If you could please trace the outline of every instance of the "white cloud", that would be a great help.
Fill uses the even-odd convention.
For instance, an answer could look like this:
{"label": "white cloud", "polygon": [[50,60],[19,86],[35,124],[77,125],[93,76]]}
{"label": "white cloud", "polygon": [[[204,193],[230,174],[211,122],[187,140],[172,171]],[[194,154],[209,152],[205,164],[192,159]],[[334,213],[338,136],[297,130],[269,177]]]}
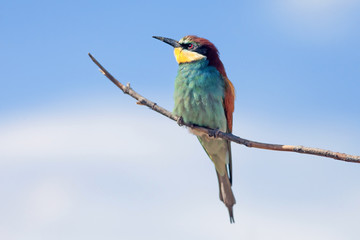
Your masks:
{"label": "white cloud", "polygon": [[[119,159],[136,161],[141,158],[145,162],[147,157],[156,155],[158,153],[165,150],[163,144],[172,137],[172,132],[181,131],[185,130],[174,127],[175,123],[160,117],[160,120],[154,119],[154,113],[145,112],[149,115],[145,120],[144,116],[140,116],[135,113],[114,113],[119,109],[108,109],[104,110],[96,109],[82,111],[80,106],[79,109],[59,112],[53,111],[27,115],[15,120],[10,120],[0,126],[0,163],[8,162],[43,160],[47,161],[58,160],[65,161],[99,159]],[[173,149],[185,139],[173,138]],[[189,138],[188,134],[183,134],[179,137]],[[161,138],[161,141],[153,141],[156,139]]]}
{"label": "white cloud", "polygon": [[[349,229],[349,223],[355,223],[360,210],[355,203],[359,200],[358,182],[359,178],[354,165],[337,164],[332,160],[322,160],[289,153],[279,153],[233,146],[234,160],[234,190],[237,201],[235,207],[236,225],[229,225],[226,209],[218,199],[216,177],[213,167],[195,138],[174,123],[145,109],[139,110],[141,114],[131,111],[116,113],[116,108],[100,109],[86,109],[82,106],[76,106],[71,110],[47,110],[23,115],[22,119],[12,118],[0,125],[0,175],[3,179],[0,183],[0,192],[4,197],[0,199],[0,239],[100,239],[160,239],[165,235],[175,239],[185,239],[191,236],[201,239],[217,239],[224,237],[231,239],[311,239],[322,240],[351,239],[351,235],[358,235],[359,231],[355,226]],[[283,138],[289,135],[285,125],[266,127],[242,122],[243,133],[253,136],[259,135],[264,139]],[[302,142],[309,138],[299,129],[291,132],[294,138]],[[315,142],[330,142],[329,137],[320,135],[311,139]],[[344,202],[342,209],[335,209]]]}
{"label": "white cloud", "polygon": [[337,41],[339,39],[349,34],[351,30],[356,28],[354,19],[357,15],[355,9],[359,7],[359,2],[354,0],[279,0],[274,3],[272,10],[274,15],[278,22],[278,25],[282,27],[286,27],[287,31],[288,32],[296,37],[307,40],[318,41],[324,43]]}
{"label": "white cloud", "polygon": [[353,0],[287,0],[283,1],[279,1],[283,4],[294,11],[302,11],[310,13],[314,12],[323,13],[329,12],[341,8],[347,8],[352,6],[350,5],[355,3],[355,1]]}
{"label": "white cloud", "polygon": [[62,179],[47,178],[40,182],[36,184],[28,189],[28,193],[24,196],[25,202],[25,210],[24,214],[27,222],[34,226],[43,226],[56,221],[60,218],[69,215],[74,199],[74,195],[69,184],[63,184],[67,182]]}

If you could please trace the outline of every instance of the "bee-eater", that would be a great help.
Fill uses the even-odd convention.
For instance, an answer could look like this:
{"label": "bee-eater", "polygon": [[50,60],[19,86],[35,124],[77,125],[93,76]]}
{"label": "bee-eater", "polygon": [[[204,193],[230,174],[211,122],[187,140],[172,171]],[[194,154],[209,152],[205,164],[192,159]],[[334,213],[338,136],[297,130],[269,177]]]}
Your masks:
{"label": "bee-eater", "polygon": [[[192,124],[213,129],[218,129],[224,132],[231,133],[232,129],[235,94],[233,85],[226,75],[225,68],[219,57],[219,53],[217,49],[209,40],[195,36],[190,35],[184,37],[179,41],[168,38],[155,36],[153,37],[174,47],[175,58],[179,65],[177,76],[175,80],[175,90],[174,95],[175,105],[173,113],[181,118],[184,123]],[[236,202],[231,188],[232,182],[232,161],[230,141],[212,137],[202,133],[192,131],[197,137],[209,157],[215,166],[219,184],[219,196],[228,209],[231,223],[234,222],[233,211],[233,206]]]}

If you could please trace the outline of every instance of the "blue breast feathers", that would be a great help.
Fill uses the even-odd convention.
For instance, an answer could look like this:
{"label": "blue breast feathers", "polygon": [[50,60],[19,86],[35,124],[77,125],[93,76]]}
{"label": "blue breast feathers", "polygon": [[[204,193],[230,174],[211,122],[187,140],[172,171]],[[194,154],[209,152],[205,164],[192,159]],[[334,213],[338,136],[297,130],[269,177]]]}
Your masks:
{"label": "blue breast feathers", "polygon": [[215,128],[225,131],[226,129],[226,121],[223,104],[224,94],[224,79],[214,66],[208,66],[208,60],[204,59],[196,62],[180,64],[175,82],[175,91],[174,95],[175,105],[173,113],[178,116],[182,116],[184,122],[206,127]]}

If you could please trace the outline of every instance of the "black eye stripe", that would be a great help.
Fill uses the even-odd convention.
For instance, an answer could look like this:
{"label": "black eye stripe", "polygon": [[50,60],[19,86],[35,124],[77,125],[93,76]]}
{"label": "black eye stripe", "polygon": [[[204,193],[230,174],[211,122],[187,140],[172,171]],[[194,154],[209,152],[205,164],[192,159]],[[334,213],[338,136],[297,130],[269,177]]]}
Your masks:
{"label": "black eye stripe", "polygon": [[183,43],[179,44],[183,47],[182,48],[190,49],[188,48],[193,49],[194,49],[196,45],[195,45],[191,43]]}
{"label": "black eye stripe", "polygon": [[[207,52],[207,48],[204,46],[199,46],[195,44],[191,43],[180,43],[180,44],[183,49],[187,49],[191,51],[196,52],[198,53],[206,56]],[[188,48],[192,45],[194,46],[192,48]]]}

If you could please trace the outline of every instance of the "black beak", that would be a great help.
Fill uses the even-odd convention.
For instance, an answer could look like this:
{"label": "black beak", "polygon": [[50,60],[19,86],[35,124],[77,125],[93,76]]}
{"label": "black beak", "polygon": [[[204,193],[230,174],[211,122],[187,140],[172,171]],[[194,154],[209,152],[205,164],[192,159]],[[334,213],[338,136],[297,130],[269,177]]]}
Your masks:
{"label": "black beak", "polygon": [[153,38],[157,39],[166,43],[174,47],[174,48],[181,47],[181,46],[178,41],[168,38],[156,36],[153,36]]}

